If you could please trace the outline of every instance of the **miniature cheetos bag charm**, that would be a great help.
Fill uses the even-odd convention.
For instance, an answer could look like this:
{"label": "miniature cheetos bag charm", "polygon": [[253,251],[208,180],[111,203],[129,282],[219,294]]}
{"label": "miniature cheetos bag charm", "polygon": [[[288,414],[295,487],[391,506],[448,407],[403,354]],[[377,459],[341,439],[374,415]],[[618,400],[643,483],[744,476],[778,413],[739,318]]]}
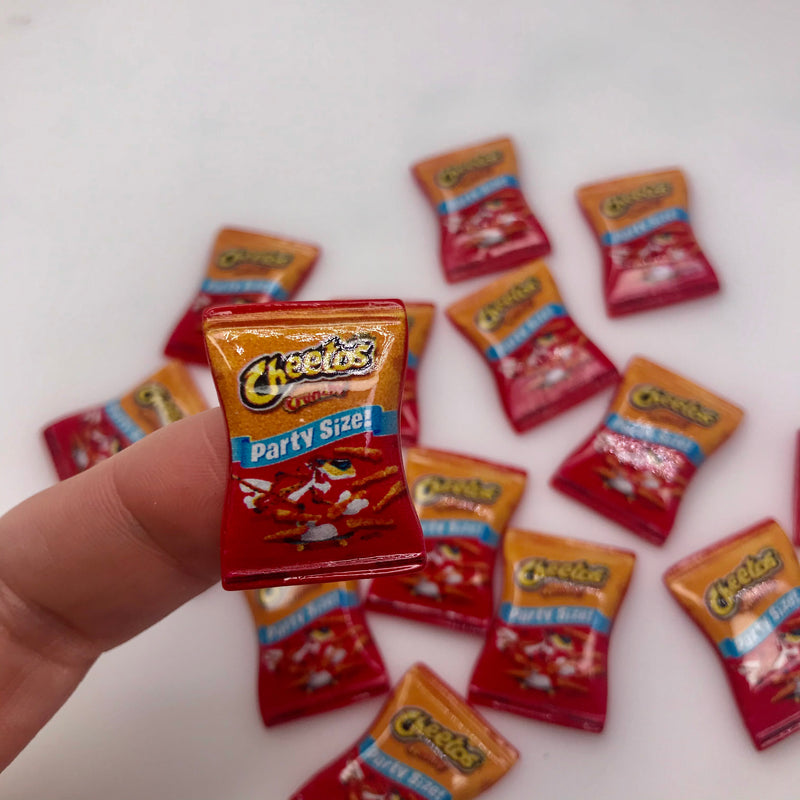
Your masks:
{"label": "miniature cheetos bag charm", "polygon": [[502,276],[446,309],[449,319],[483,356],[492,370],[506,415],[517,432],[529,429],[570,408],[617,381],[618,374],[613,364],[575,324],[565,307],[552,276],[543,262],[534,262]]}
{"label": "miniature cheetos bag charm", "polygon": [[262,234],[234,229],[222,229],[217,236],[200,290],[170,336],[164,351],[167,356],[203,365],[208,364],[203,340],[202,321],[203,312],[206,308],[241,303],[265,303],[290,299],[309,275],[319,255],[319,249],[311,245]]}
{"label": "miniature cheetos bag charm", "polygon": [[690,222],[686,181],[681,170],[668,170],[663,172],[647,173],[588,185],[578,189],[577,197],[585,217],[596,234],[602,250],[605,297],[608,314],[615,316],[658,307],[714,293],[720,288],[717,276],[695,239]]}
{"label": "miniature cheetos bag charm", "polygon": [[124,396],[97,407],[61,419],[44,428],[43,435],[59,477],[62,480],[81,472],[111,456],[161,427],[206,409],[206,405],[186,368],[178,362],[172,361],[136,386]]}
{"label": "miniature cheetos bag charm", "polygon": [[415,575],[386,577],[374,580],[367,596],[367,608],[474,633],[484,633],[491,622],[493,610],[493,577],[496,553],[503,532],[520,499],[526,483],[525,470],[451,453],[421,448],[412,448],[407,451],[406,473],[414,504],[420,519],[426,543],[427,561],[424,571]]}
{"label": "miniature cheetos bag charm", "polygon": [[259,651],[258,694],[261,713],[265,725],[270,726],[299,717],[326,711],[387,691],[389,686],[383,662],[368,629],[355,581],[265,588],[245,592],[258,631]]}
{"label": "miniature cheetos bag charm", "polygon": [[757,749],[762,750],[800,729],[800,564],[788,538],[776,521],[767,519],[740,533],[722,540],[680,561],[665,573],[664,581],[668,589],[713,645],[722,662],[741,715]]}
{"label": "miniature cheetos bag charm", "polygon": [[452,282],[506,269],[547,254],[551,248],[544,230],[531,211],[519,186],[516,158],[512,141],[505,138],[457,150],[419,162],[411,170],[439,216],[441,239],[441,258],[446,280]]}
{"label": "miniature cheetos bag charm", "polygon": [[504,543],[505,577],[500,611],[491,628],[470,682],[468,700],[536,719],[599,733],[604,727],[607,705],[607,680],[609,639],[614,619],[626,593],[636,558],[632,552],[587,542],[510,529]]}
{"label": "miniature cheetos bag charm", "polygon": [[436,307],[430,303],[405,303],[408,322],[408,348],[407,365],[400,417],[400,434],[404,445],[414,445],[419,437],[419,419],[417,399],[417,373],[420,359],[425,349]]}
{"label": "miniature cheetos bag charm", "polygon": [[553,486],[655,544],[662,544],[670,532],[684,492],[697,469],[737,428],[743,416],[741,409],[698,385],[644,358],[636,357],[630,362],[604,421],[564,462],[552,478]]}
{"label": "miniature cheetos bag charm", "polygon": [[517,751],[472,708],[424,664],[415,664],[402,678],[364,737],[342,755],[322,770],[292,796],[291,800],[471,800],[493,785],[509,771],[519,757]]}
{"label": "miniature cheetos bag charm", "polygon": [[277,303],[266,306],[241,306],[206,310],[204,324],[210,364],[230,435],[231,473],[226,496],[221,549],[223,587],[231,590],[418,571],[425,559],[422,532],[405,484],[398,429],[398,411],[406,362],[406,314],[400,301],[374,301],[315,303]]}

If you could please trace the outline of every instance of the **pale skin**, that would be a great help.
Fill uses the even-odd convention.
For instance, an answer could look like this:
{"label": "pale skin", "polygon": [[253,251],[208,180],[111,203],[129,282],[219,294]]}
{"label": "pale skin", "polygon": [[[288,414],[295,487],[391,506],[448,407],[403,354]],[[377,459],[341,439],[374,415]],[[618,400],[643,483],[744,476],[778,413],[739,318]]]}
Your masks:
{"label": "pale skin", "polygon": [[219,532],[228,467],[228,443],[220,409],[215,409],[168,426],[86,472],[55,485],[26,500],[0,518],[0,771],[7,766],[69,697],[99,655],[141,632],[219,579]]}

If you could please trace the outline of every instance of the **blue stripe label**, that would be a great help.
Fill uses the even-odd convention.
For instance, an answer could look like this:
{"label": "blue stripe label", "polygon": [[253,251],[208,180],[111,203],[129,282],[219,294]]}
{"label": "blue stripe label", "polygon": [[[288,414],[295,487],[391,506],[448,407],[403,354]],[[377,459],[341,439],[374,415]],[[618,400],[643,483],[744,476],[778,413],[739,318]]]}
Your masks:
{"label": "blue stripe label", "polygon": [[579,606],[556,606],[522,607],[506,602],[501,605],[499,614],[501,619],[508,624],[527,627],[535,627],[555,625],[572,625],[587,626],[600,633],[609,634],[611,627],[611,620],[595,608]]}
{"label": "blue stripe label", "polygon": [[112,401],[107,404],[104,409],[106,413],[114,424],[131,442],[135,442],[145,437],[145,431],[135,423],[133,419],[127,414],[118,401]]}
{"label": "blue stripe label", "polygon": [[373,405],[344,410],[314,421],[285,433],[254,441],[248,435],[231,438],[232,463],[239,463],[245,468],[255,468],[277,463],[308,453],[325,445],[358,434],[369,432],[376,436],[397,434],[397,411],[383,411],[381,406]]}
{"label": "blue stripe label", "polygon": [[279,283],[273,280],[259,279],[237,280],[222,280],[204,279],[201,288],[204,293],[215,295],[242,294],[266,294],[278,300],[287,300],[289,295],[286,289]]}
{"label": "blue stripe label", "polygon": [[720,651],[725,658],[740,658],[756,647],[772,634],[783,621],[800,608],[800,587],[793,587],[772,604],[764,613],[742,632],[736,636],[723,639],[718,645]]}
{"label": "blue stripe label", "polygon": [[533,337],[535,333],[552,320],[568,316],[566,309],[560,304],[549,304],[539,309],[530,316],[510,334],[498,343],[487,348],[484,355],[491,361],[495,361],[507,356]]}
{"label": "blue stripe label", "polygon": [[396,784],[410,789],[428,800],[452,800],[452,796],[446,788],[430,777],[388,754],[379,748],[375,740],[371,737],[367,737],[359,745],[359,757],[364,763]]}
{"label": "blue stripe label", "polygon": [[601,239],[603,245],[615,245],[629,242],[665,225],[679,221],[688,222],[689,218],[687,211],[681,207],[672,207],[655,213],[619,230],[606,232]]}
{"label": "blue stripe label", "polygon": [[691,438],[679,433],[654,426],[630,420],[615,413],[611,413],[607,418],[605,422],[606,427],[615,432],[642,441],[663,445],[683,453],[695,466],[699,466],[705,459],[705,455],[699,444]]}
{"label": "blue stripe label", "polygon": [[416,368],[418,365],[418,357],[413,353],[409,351],[407,358],[407,364],[409,368]]}
{"label": "blue stripe label", "polygon": [[446,201],[442,201],[437,207],[438,214],[443,215],[459,211],[480,201],[492,194],[506,188],[518,188],[519,184],[517,178],[512,175],[500,175],[474,187],[466,192]]}
{"label": "blue stripe label", "polygon": [[479,520],[459,519],[422,519],[421,523],[424,536],[429,538],[446,537],[459,537],[475,539],[493,547],[497,547],[499,540],[499,534],[489,525]]}
{"label": "blue stripe label", "polygon": [[286,617],[272,624],[259,626],[258,631],[259,642],[263,645],[269,645],[287,638],[322,616],[340,608],[353,608],[359,604],[358,593],[342,589],[335,589],[312,600]]}

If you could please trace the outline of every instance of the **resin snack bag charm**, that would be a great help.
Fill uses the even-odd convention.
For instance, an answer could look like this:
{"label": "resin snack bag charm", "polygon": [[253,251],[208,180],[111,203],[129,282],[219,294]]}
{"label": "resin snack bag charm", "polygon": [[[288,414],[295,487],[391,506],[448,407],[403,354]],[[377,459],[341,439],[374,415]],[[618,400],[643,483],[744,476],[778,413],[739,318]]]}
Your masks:
{"label": "resin snack bag charm", "polygon": [[525,470],[452,453],[413,447],[407,453],[406,472],[413,501],[421,522],[426,544],[427,562],[424,571],[415,575],[379,578],[373,581],[367,596],[367,608],[474,633],[483,633],[489,626],[493,611],[493,579],[496,551],[505,528],[520,499],[526,483]]}
{"label": "resin snack bag charm", "polygon": [[259,649],[258,692],[260,710],[265,725],[270,726],[296,718],[330,710],[388,691],[389,686],[383,662],[368,629],[355,581],[266,588],[245,592],[258,631]]}
{"label": "resin snack bag charm", "polygon": [[690,222],[685,176],[678,169],[641,174],[585,186],[578,189],[577,197],[585,217],[595,232],[602,250],[605,300],[609,316],[616,316],[666,305],[710,294],[719,290],[717,276],[695,239]]}
{"label": "resin snack bag charm", "polygon": [[800,566],[789,539],[775,520],[765,520],[740,533],[722,540],[680,561],[665,573],[664,582],[671,593],[712,644],[721,660],[742,717],[756,747],[760,750],[774,744],[800,728]]}
{"label": "resin snack bag charm", "polygon": [[291,800],[471,800],[497,782],[511,769],[518,757],[517,751],[472,708],[424,664],[415,664],[402,678],[366,734],[353,746],[321,771],[292,796]]}
{"label": "resin snack bag charm", "polygon": [[403,444],[412,445],[417,442],[419,435],[419,419],[417,399],[417,372],[420,359],[425,349],[436,307],[430,303],[406,303],[406,308],[408,323],[408,350],[407,365],[400,417],[400,431]]}
{"label": "resin snack bag charm", "polygon": [[165,348],[165,355],[207,366],[202,327],[203,310],[213,306],[224,306],[240,303],[265,303],[290,299],[309,275],[319,255],[319,249],[311,245],[261,234],[233,229],[223,229],[217,236],[199,293],[172,333]]}
{"label": "resin snack bag charm", "polygon": [[206,405],[186,368],[174,360],[140,383],[124,396],[97,407],[61,419],[44,428],[43,434],[59,478],[63,480],[87,469],[163,426],[206,409]]}
{"label": "resin snack bag charm", "polygon": [[644,358],[636,357],[629,364],[604,421],[563,463],[551,480],[553,486],[654,543],[662,544],[670,532],[685,489],[698,468],[737,428],[743,415],[741,409],[698,385]]}
{"label": "resin snack bag charm", "polygon": [[509,268],[551,252],[550,244],[542,227],[531,211],[520,189],[514,148],[510,140],[505,138],[451,152],[417,163],[412,169],[415,178],[427,196],[439,218],[441,239],[441,259],[446,279],[451,282]]}
{"label": "resin snack bag charm", "polygon": [[266,306],[242,306],[207,310],[204,324],[210,363],[229,431],[231,450],[231,473],[226,495],[221,548],[223,587],[233,589],[320,581],[416,571],[425,561],[422,532],[405,484],[397,419],[406,361],[406,314],[399,301],[340,301],[324,303],[278,303]]}
{"label": "resin snack bag charm", "polygon": [[505,275],[445,309],[449,319],[483,356],[493,373],[506,415],[514,428],[522,432],[555,416],[617,381],[618,374],[613,364],[580,330],[569,315],[549,271],[543,262],[534,262]]}
{"label": "resin snack bag charm", "polygon": [[468,700],[537,719],[599,733],[605,724],[607,704],[607,680],[609,637],[614,620],[627,590],[635,560],[634,553],[593,543],[511,529],[507,532],[504,546],[505,572],[501,606],[472,675]]}
{"label": "resin snack bag charm", "polygon": [[795,546],[800,546],[800,432],[797,433],[795,443],[794,489],[793,494],[793,524],[794,528],[793,535],[793,539]]}

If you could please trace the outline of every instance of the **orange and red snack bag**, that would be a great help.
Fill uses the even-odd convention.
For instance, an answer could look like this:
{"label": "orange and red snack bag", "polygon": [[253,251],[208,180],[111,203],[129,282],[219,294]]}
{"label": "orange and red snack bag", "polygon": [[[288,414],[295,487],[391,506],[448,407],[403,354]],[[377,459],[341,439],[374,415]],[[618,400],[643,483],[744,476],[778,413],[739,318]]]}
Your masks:
{"label": "orange and red snack bag", "polygon": [[800,432],[796,434],[795,453],[794,485],[793,500],[793,541],[796,546],[800,546]]}
{"label": "orange and red snack bag", "polygon": [[493,373],[505,412],[515,430],[522,432],[543,422],[581,402],[617,380],[618,374],[613,364],[577,326],[566,309],[557,287],[544,262],[533,262],[500,277],[446,309],[448,318],[484,357]]}
{"label": "orange and red snack bag", "polygon": [[741,409],[698,385],[644,358],[636,357],[629,364],[603,422],[563,463],[551,480],[553,486],[655,544],[662,544],[672,529],[684,492],[699,466],[735,431],[743,416]]}
{"label": "orange and red snack bag", "polygon": [[664,575],[665,585],[715,648],[721,660],[743,720],[757,749],[762,750],[800,729],[800,564],[788,538],[776,521],[767,519],[744,531],[713,544],[675,564]]}
{"label": "orange and red snack bag", "polygon": [[168,356],[203,365],[208,364],[203,340],[202,321],[203,312],[206,308],[244,303],[264,303],[289,300],[309,275],[319,255],[319,249],[312,245],[254,232],[226,228],[219,232],[211,252],[205,276],[198,294],[171,334],[163,352]]}
{"label": "orange and red snack bag", "polygon": [[373,582],[366,599],[367,608],[474,633],[484,633],[491,622],[493,610],[493,578],[496,554],[503,532],[520,499],[526,483],[526,474],[524,470],[462,455],[422,448],[412,448],[407,451],[406,475],[425,538],[428,561],[423,571],[414,575],[377,578]]}
{"label": "orange and red snack bag", "polygon": [[106,459],[152,432],[168,424],[207,409],[206,405],[187,369],[179,362],[171,361],[120,398],[107,403],[61,419],[47,426],[42,432],[60,480],[77,474]]}
{"label": "orange and red snack bag", "polygon": [[415,664],[402,678],[366,734],[352,747],[317,774],[292,796],[291,800],[472,800],[503,777],[518,759],[518,752],[473,709],[424,664]]}
{"label": "orange and red snack bag", "polygon": [[686,181],[681,170],[673,169],[659,172],[639,174],[584,186],[577,190],[577,199],[586,218],[596,235],[602,250],[605,301],[609,316],[616,316],[666,305],[714,293],[720,288],[717,276],[695,239],[690,222]]}
{"label": "orange and red snack bag", "polygon": [[632,552],[587,542],[510,529],[504,543],[505,575],[501,606],[472,675],[468,697],[470,701],[544,721],[595,732],[603,730],[607,708],[607,680],[609,639],[613,622],[627,590],[636,557]]}
{"label": "orange and red snack bag", "polygon": [[223,586],[229,589],[336,580],[415,571],[425,563],[422,532],[408,494],[400,451],[398,412],[406,363],[406,314],[400,301],[374,301],[315,303],[277,303],[266,306],[243,306],[206,310],[204,324],[210,364],[230,435],[231,473],[226,495],[221,548]]}
{"label": "orange and red snack bag", "polygon": [[551,248],[544,230],[531,211],[520,189],[515,151],[511,140],[504,138],[450,152],[421,161],[413,166],[412,172],[439,217],[441,240],[441,259],[446,280],[451,282],[506,269],[547,254]]}
{"label": "orange and red snack bag", "polygon": [[403,443],[407,445],[415,445],[419,436],[419,416],[417,400],[417,375],[420,361],[426,346],[436,307],[430,303],[405,303],[408,322],[408,348],[407,365],[400,417],[400,432]]}
{"label": "orange and red snack bag", "polygon": [[389,690],[389,685],[383,661],[369,631],[355,581],[266,588],[244,592],[257,627],[259,646],[258,695],[261,714],[265,725],[270,726],[301,717],[334,709]]}

